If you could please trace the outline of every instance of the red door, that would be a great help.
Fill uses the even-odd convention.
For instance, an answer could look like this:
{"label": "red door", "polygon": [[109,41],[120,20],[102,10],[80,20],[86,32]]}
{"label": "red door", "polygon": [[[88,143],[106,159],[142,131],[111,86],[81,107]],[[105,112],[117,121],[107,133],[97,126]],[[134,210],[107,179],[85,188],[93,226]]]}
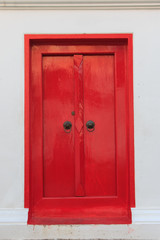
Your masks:
{"label": "red door", "polygon": [[129,191],[128,131],[127,126],[128,119],[126,113],[127,103],[126,99],[127,79],[126,44],[101,44],[95,45],[91,44],[60,44],[58,45],[53,43],[43,44],[37,43],[32,45],[31,52],[30,106],[30,188],[29,223],[36,224],[81,223],[130,223],[131,219]]}

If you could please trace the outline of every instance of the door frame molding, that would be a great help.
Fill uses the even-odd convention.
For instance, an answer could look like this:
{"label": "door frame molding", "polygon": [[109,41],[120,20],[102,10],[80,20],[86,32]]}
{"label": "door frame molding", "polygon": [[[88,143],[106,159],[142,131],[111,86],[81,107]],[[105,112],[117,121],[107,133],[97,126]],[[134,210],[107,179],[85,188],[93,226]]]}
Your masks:
{"label": "door frame molding", "polygon": [[89,40],[87,39],[96,40],[116,40],[120,39],[126,41],[127,41],[127,49],[128,69],[128,73],[127,80],[128,78],[127,86],[127,90],[128,94],[127,99],[128,107],[128,111],[126,112],[128,120],[128,147],[129,169],[129,188],[130,208],[135,207],[135,184],[134,161],[134,118],[133,95],[133,34],[26,34],[24,36],[25,46],[24,50],[25,60],[25,139],[24,143],[25,155],[25,183],[24,190],[25,188],[24,195],[24,207],[29,209],[30,203],[30,145],[30,86],[31,64],[31,47],[32,43],[39,41],[66,40],[64,39],[75,40]]}

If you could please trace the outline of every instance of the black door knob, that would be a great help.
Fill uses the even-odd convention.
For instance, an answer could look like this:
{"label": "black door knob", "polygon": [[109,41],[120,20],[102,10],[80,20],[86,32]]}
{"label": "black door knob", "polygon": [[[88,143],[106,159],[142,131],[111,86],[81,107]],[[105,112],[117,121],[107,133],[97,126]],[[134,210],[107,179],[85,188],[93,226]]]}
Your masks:
{"label": "black door knob", "polygon": [[93,121],[89,120],[86,124],[87,130],[91,132],[94,131],[95,127],[95,123]]}
{"label": "black door knob", "polygon": [[65,133],[66,132],[70,132],[72,127],[72,123],[69,121],[65,121],[63,125]]}

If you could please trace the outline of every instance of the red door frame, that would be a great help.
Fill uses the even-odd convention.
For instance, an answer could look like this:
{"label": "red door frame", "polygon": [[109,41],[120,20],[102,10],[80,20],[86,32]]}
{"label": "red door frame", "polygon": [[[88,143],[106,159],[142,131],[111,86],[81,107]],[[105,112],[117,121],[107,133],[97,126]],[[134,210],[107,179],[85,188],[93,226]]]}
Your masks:
{"label": "red door frame", "polygon": [[68,34],[58,35],[54,34],[42,35],[35,34],[29,35],[28,34],[24,36],[25,40],[25,186],[24,207],[29,209],[30,205],[30,163],[30,132],[29,134],[30,128],[30,83],[31,61],[30,59],[31,55],[31,46],[32,42],[45,41],[49,42],[53,40],[73,40],[71,41],[87,40],[102,41],[100,40],[115,41],[123,41],[127,43],[127,58],[128,62],[127,77],[127,101],[128,109],[126,113],[128,121],[127,125],[128,131],[128,151],[129,173],[129,191],[130,207],[135,207],[135,186],[134,181],[135,183],[134,170],[134,122],[133,99],[133,38],[132,34]]}

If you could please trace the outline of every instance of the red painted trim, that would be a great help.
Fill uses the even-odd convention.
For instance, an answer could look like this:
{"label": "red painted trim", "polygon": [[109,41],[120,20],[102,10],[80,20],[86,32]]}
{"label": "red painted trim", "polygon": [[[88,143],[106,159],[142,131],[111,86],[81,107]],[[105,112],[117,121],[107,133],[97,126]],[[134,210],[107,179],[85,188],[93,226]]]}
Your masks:
{"label": "red painted trim", "polygon": [[83,164],[81,163],[81,159],[84,159],[84,111],[83,92],[83,78],[82,69],[83,55],[74,55],[74,65],[75,93],[75,104],[75,114],[76,112],[75,116],[75,182],[76,190],[75,188],[76,196],[84,196],[83,177],[82,178],[83,172],[82,174],[83,169],[82,168]]}
{"label": "red painted trim", "polygon": [[128,102],[129,104],[128,109],[128,113],[129,131],[129,151],[130,169],[130,205],[131,207],[135,207],[135,174],[134,155],[134,105],[133,86],[133,36],[131,33],[130,36],[128,38],[128,64],[129,62],[128,69]]}
{"label": "red painted trim", "polygon": [[30,53],[31,45],[32,41],[38,42],[40,40],[60,40],[60,39],[64,40],[68,39],[69,40],[76,39],[74,40],[80,39],[78,40],[86,39],[97,40],[95,39],[114,40],[119,39],[128,42],[127,48],[128,50],[127,54],[128,62],[128,74],[127,78],[128,82],[128,97],[127,95],[128,101],[128,128],[129,132],[128,141],[128,152],[129,162],[130,172],[129,170],[130,193],[129,195],[130,207],[135,207],[135,185],[134,162],[134,113],[133,108],[134,110],[133,103],[133,39],[132,34],[61,34],[54,34],[56,35],[48,34],[42,35],[36,34],[31,35],[25,35],[25,189],[24,204],[25,208],[30,208],[30,150],[30,137],[29,133],[30,125],[30,111],[29,107],[30,85],[30,74],[31,70],[30,63],[31,62],[30,57]]}
{"label": "red painted trim", "polygon": [[25,208],[29,208],[29,204],[30,188],[30,183],[29,179],[30,173],[29,175],[30,163],[29,165],[30,159],[30,150],[29,131],[29,115],[30,117],[29,110],[29,96],[30,96],[29,92],[30,84],[29,86],[30,74],[30,40],[29,36],[25,35],[25,57],[25,96],[25,139],[24,141],[25,145],[24,149],[25,149],[25,187],[24,206]]}
{"label": "red painted trim", "polygon": [[39,40],[44,39],[42,40],[49,39],[47,40],[60,39],[92,39],[123,39],[127,40],[131,38],[132,34],[27,34],[25,35],[28,39],[33,40]]}

